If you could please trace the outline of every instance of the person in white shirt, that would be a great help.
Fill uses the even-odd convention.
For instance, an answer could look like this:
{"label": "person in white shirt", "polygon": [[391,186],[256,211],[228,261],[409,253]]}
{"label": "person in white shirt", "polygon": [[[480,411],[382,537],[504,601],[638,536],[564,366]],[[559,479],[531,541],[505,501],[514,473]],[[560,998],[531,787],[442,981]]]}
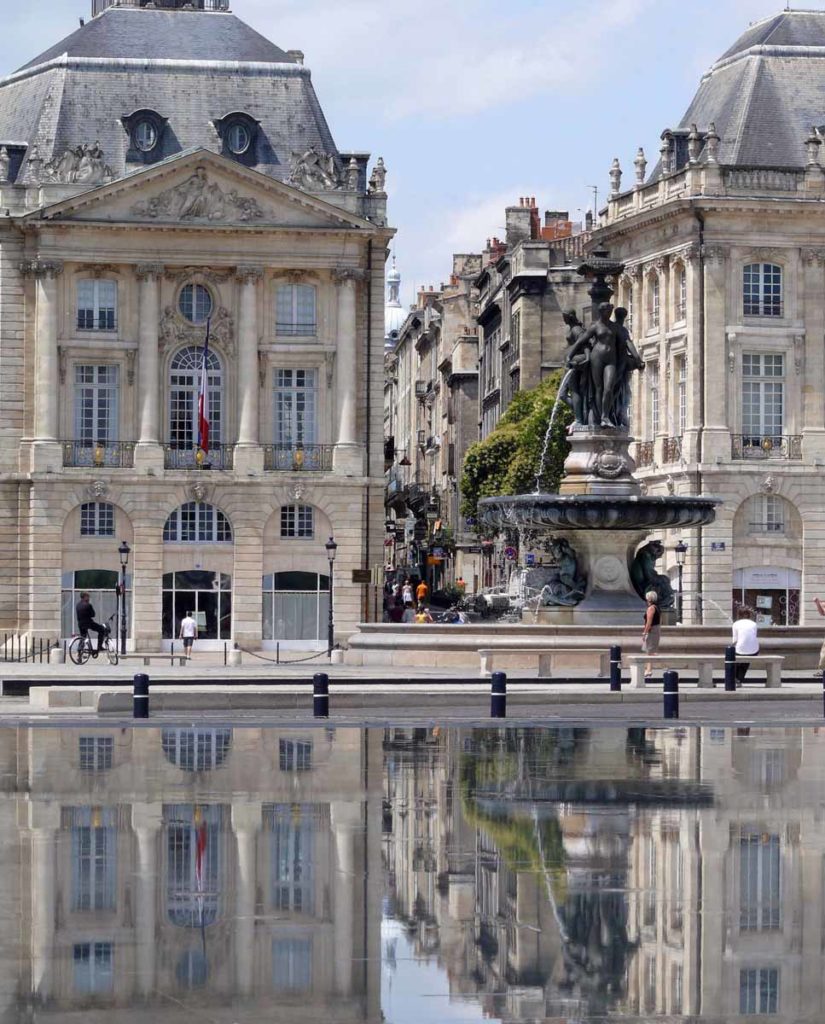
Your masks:
{"label": "person in white shirt", "polygon": [[192,612],[187,612],[186,616],[181,620],[180,629],[180,638],[182,639],[187,660],[191,660],[193,643],[198,633],[196,620],[192,616]]}
{"label": "person in white shirt", "polygon": [[741,607],[739,611],[739,617],[732,625],[732,637],[735,647],[737,657],[735,673],[737,686],[741,686],[744,680],[749,667],[749,661],[739,659],[757,655],[759,651],[758,632],[757,625],[753,618],[753,613],[749,607]]}

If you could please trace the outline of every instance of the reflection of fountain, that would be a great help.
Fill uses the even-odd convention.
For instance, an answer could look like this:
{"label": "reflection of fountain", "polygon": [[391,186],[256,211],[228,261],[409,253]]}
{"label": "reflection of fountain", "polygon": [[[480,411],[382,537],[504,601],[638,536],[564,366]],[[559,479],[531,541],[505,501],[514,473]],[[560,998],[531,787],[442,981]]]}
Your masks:
{"label": "reflection of fountain", "polygon": [[[478,505],[484,526],[520,533],[542,540],[552,553],[557,568],[542,593],[545,606],[536,613],[541,620],[558,624],[612,624],[640,622],[645,591],[656,590],[661,608],[670,607],[674,600],[669,580],[653,567],[665,549],[656,541],[642,545],[651,530],[699,526],[712,522],[717,498],[686,496],[644,496],[633,474],[635,465],[628,451],[631,440],[627,424],[630,376],[644,366],[625,326],[626,310],[614,310],[608,301],[613,292],[604,278],[620,274],[624,266],[599,250],[576,269],[592,279],[593,323],[586,330],[572,311],[564,314],[568,327],[568,370],[558,396],[572,407],[575,418],[568,437],[570,446],[559,494],[531,494],[483,499]],[[536,478],[541,479],[551,432],[549,428]]]}

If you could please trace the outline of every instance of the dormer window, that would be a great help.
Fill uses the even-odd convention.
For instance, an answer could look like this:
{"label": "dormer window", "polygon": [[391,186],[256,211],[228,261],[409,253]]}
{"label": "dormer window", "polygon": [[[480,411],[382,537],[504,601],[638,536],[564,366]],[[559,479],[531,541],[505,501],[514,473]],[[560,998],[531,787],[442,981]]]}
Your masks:
{"label": "dormer window", "polygon": [[255,144],[259,129],[260,122],[244,112],[236,111],[214,121],[213,124],[221,139],[224,154],[239,160],[248,165],[255,164]]}
{"label": "dormer window", "polygon": [[167,124],[167,119],[152,109],[141,109],[121,118],[121,122],[128,133],[130,138],[130,143],[127,161],[138,162],[153,162],[162,156],[162,144],[163,134]]}

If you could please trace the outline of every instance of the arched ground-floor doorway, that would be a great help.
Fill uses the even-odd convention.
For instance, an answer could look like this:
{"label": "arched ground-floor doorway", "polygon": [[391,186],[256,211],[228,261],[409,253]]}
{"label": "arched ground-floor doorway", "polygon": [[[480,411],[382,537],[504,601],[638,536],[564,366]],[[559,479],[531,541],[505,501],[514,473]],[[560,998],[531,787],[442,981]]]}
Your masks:
{"label": "arched ground-floor doorway", "polygon": [[757,623],[761,625],[798,625],[800,620],[801,572],[797,569],[778,566],[763,566],[735,570],[733,576],[733,586],[732,599],[734,616],[739,605],[746,605],[754,611]]}
{"label": "arched ground-floor doorway", "polygon": [[266,574],[262,581],[262,599],[263,603],[262,632],[263,645],[265,649],[274,649],[277,644],[297,649],[313,649],[326,641],[329,621],[329,576],[321,573],[292,570]]}
{"label": "arched ground-floor doorway", "polygon": [[[80,569],[62,572],[61,601],[61,637],[67,640],[77,634],[77,626],[75,610],[81,593],[88,592],[90,601],[95,611],[95,621],[108,625],[115,636],[120,636],[120,623],[117,617],[118,606],[117,587],[119,583],[119,575],[117,571],[101,569]],[[131,574],[126,574],[126,609],[127,639],[131,639]]]}

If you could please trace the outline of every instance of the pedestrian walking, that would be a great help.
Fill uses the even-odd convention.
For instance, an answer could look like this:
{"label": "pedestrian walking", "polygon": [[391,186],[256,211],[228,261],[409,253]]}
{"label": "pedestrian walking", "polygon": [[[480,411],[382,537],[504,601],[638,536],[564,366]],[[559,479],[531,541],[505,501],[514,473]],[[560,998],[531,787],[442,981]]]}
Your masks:
{"label": "pedestrian walking", "polygon": [[732,623],[732,637],[735,647],[737,657],[735,669],[736,686],[741,688],[749,667],[749,661],[739,659],[758,655],[759,651],[758,632],[757,624],[754,620],[752,611],[749,607],[743,606],[739,609],[739,617]]}
{"label": "pedestrian walking", "polygon": [[197,623],[189,610],[181,621],[180,628],[180,637],[183,642],[185,655],[187,660],[191,660],[193,644],[198,634]]}
{"label": "pedestrian walking", "polygon": [[405,606],[408,604],[412,605],[414,598],[412,585],[408,577],[404,581],[401,592],[402,600]]}
{"label": "pedestrian walking", "polygon": [[419,604],[415,617],[415,623],[422,624],[432,623],[433,621],[432,617],[428,608],[426,608],[423,604]]}
{"label": "pedestrian walking", "polygon": [[[647,605],[645,612],[641,648],[644,653],[653,654],[658,652],[661,634],[661,612],[658,605],[659,597],[657,591],[651,590],[644,595]],[[645,679],[651,678],[653,673],[653,667],[651,662],[646,662],[644,672]]]}
{"label": "pedestrian walking", "polygon": [[424,603],[427,601],[429,594],[429,588],[427,584],[424,580],[421,580],[416,589],[416,601],[420,604]]}
{"label": "pedestrian walking", "polygon": [[412,601],[405,602],[403,614],[401,620],[402,623],[406,624],[415,623],[416,619],[416,613]]}

